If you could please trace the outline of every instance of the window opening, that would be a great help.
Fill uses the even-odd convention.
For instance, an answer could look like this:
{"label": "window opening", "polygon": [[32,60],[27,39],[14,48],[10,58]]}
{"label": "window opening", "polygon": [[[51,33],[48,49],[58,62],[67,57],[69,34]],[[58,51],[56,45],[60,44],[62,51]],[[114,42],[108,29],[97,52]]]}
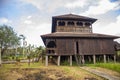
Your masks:
{"label": "window opening", "polygon": [[76,53],[79,54],[79,45],[77,40],[76,45]]}

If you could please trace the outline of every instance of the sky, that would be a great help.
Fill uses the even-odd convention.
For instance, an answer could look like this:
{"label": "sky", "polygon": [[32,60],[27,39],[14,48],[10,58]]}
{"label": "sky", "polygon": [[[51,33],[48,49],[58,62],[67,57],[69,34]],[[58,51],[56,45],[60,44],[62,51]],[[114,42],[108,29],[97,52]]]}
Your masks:
{"label": "sky", "polygon": [[[26,38],[27,43],[30,44],[37,46],[41,46],[40,45],[44,46],[44,45],[40,36],[41,35],[49,33],[51,33],[52,20],[52,16],[56,16],[70,13],[78,15],[85,16],[93,18],[95,18],[98,20],[92,25],[93,27],[93,32],[96,33],[106,34],[120,36],[120,0],[0,0],[0,25],[7,25],[13,27],[13,28],[18,35],[19,35],[23,34]],[[120,39],[117,39],[118,42],[120,42]]]}

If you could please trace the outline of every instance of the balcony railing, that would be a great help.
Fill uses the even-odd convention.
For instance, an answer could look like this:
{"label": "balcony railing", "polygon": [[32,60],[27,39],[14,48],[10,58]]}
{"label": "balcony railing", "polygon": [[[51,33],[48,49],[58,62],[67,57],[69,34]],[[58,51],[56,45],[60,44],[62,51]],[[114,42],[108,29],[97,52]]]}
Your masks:
{"label": "balcony railing", "polygon": [[46,48],[46,54],[49,55],[56,55],[56,48]]}

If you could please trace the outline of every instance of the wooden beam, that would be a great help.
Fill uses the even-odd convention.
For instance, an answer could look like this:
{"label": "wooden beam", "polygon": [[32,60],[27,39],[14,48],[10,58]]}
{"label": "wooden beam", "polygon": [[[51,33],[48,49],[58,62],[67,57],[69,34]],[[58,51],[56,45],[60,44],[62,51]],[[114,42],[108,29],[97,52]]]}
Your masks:
{"label": "wooden beam", "polygon": [[70,55],[70,66],[72,66],[72,55]]}
{"label": "wooden beam", "polygon": [[61,56],[58,56],[58,60],[57,65],[60,66],[60,60]]}
{"label": "wooden beam", "polygon": [[106,55],[104,53],[103,57],[104,55],[104,63],[106,63]]}
{"label": "wooden beam", "polygon": [[48,56],[44,57],[46,58],[45,65],[46,66],[48,66]]}

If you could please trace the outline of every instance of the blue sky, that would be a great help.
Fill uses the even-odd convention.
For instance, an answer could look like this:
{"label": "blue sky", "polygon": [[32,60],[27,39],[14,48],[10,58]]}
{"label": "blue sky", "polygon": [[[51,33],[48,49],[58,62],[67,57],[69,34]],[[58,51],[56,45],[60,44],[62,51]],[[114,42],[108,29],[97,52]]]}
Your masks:
{"label": "blue sky", "polygon": [[[43,45],[43,43],[40,37],[40,35],[44,34],[52,32],[51,31],[51,22],[52,16],[60,15],[65,14],[73,13],[79,15],[86,16],[98,19],[93,25],[93,29],[94,33],[101,33],[105,34],[116,35],[120,36],[120,0],[0,0],[0,25],[1,25],[5,24],[13,27],[14,29],[18,34],[22,34],[26,36],[26,41],[31,44],[38,45],[36,46]],[[120,42],[119,38],[118,41]]]}

